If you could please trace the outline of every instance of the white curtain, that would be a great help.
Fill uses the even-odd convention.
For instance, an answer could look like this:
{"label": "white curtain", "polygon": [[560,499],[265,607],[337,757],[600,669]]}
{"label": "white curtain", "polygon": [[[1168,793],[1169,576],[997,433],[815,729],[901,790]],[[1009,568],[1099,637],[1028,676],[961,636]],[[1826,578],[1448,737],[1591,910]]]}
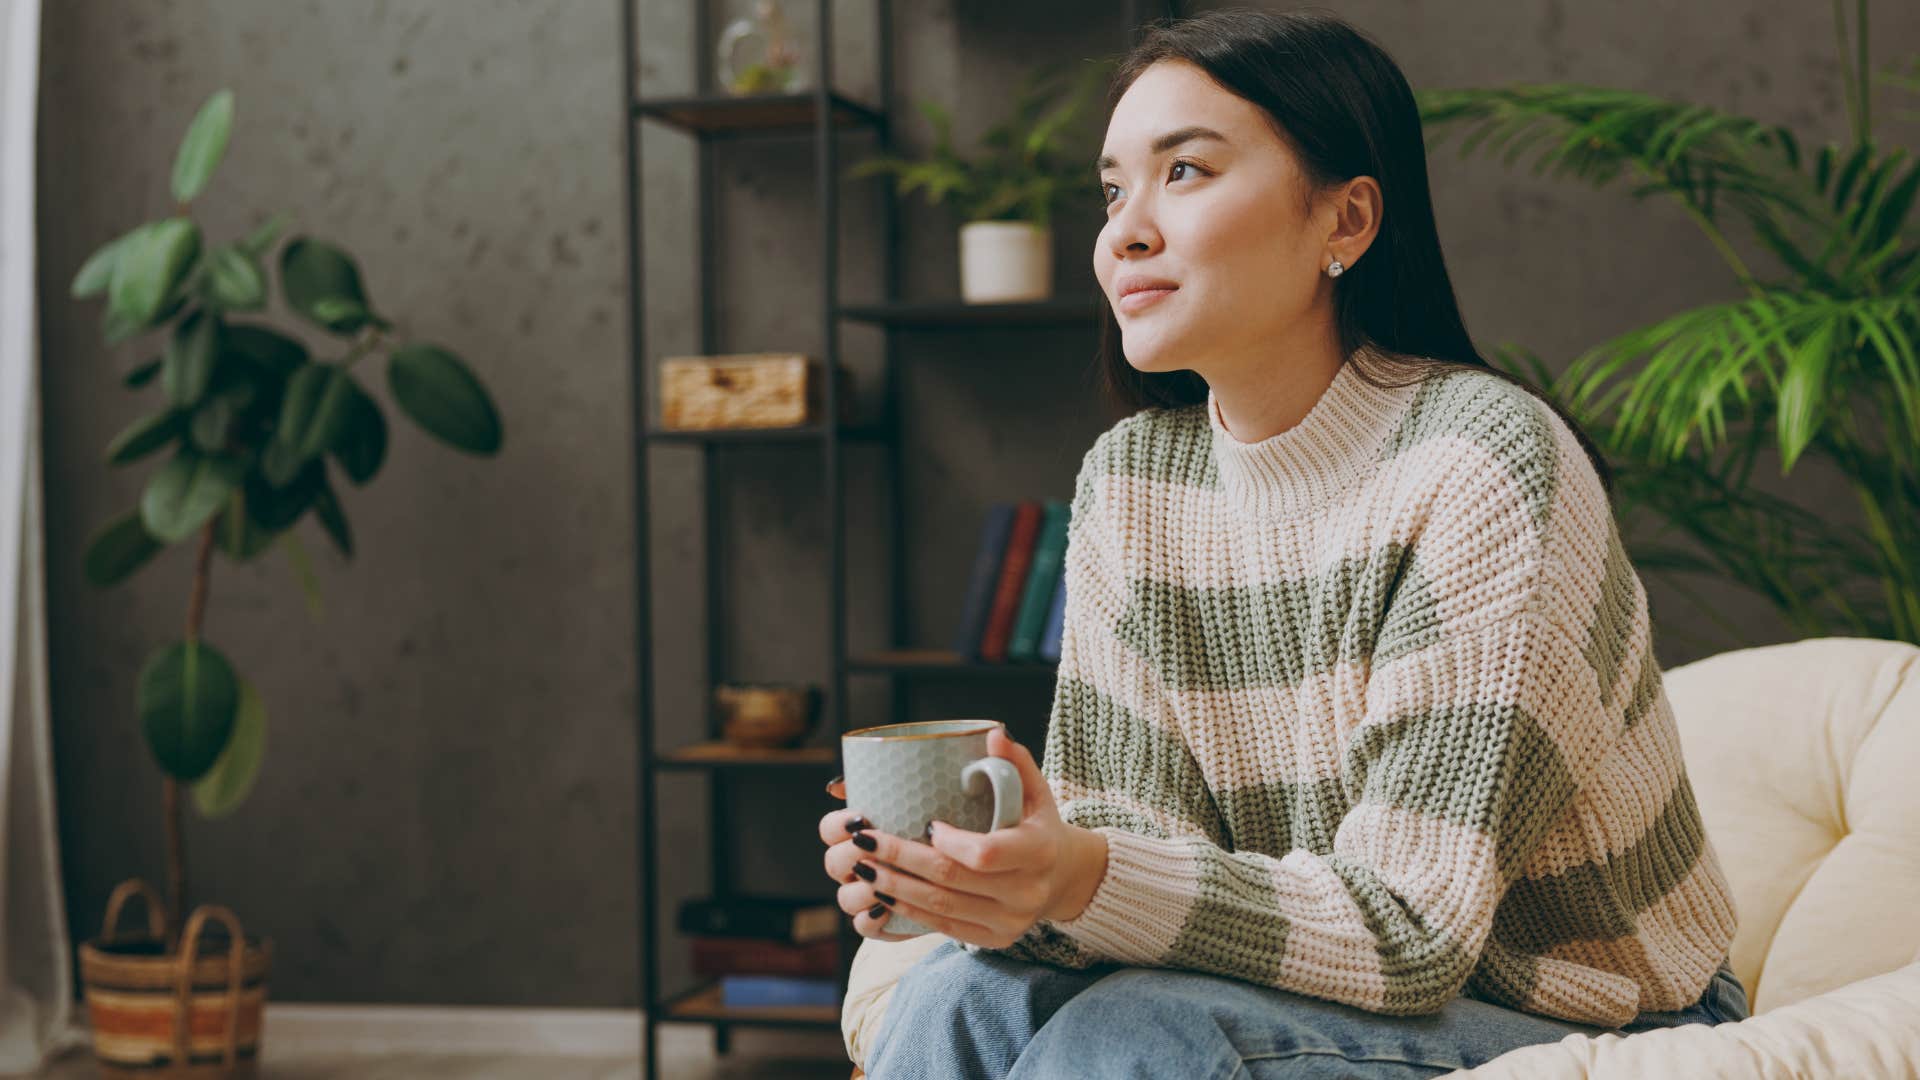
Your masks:
{"label": "white curtain", "polygon": [[42,493],[37,377],[39,342],[36,318],[35,149],[41,0],[0,0],[0,224],[0,844],[0,1064],[0,1074],[31,1074],[50,1056],[72,1043],[73,983],[57,846],[47,682]]}

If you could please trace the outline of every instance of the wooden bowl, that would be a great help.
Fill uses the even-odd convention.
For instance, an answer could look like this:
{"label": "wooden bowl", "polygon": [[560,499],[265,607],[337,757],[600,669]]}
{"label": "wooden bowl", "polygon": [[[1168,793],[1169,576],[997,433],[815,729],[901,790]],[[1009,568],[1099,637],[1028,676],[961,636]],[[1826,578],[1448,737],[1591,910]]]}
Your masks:
{"label": "wooden bowl", "polygon": [[805,684],[723,684],[715,688],[715,704],[721,715],[723,736],[728,743],[745,747],[768,748],[793,746],[805,739],[817,721],[820,704],[819,687]]}

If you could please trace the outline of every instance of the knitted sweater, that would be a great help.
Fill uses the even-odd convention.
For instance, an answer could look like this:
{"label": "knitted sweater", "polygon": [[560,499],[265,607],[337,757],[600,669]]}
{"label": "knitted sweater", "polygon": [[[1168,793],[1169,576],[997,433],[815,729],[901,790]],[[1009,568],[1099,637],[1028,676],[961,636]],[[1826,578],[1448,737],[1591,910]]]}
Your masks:
{"label": "knitted sweater", "polygon": [[1253,444],[1226,430],[1215,403],[1142,411],[1114,425],[1084,455],[1068,527],[1065,630],[1041,767],[1065,821],[1106,834],[1107,870],[1081,914],[1040,923],[999,954],[1070,968],[1103,963],[1205,971],[1395,1015],[1432,1013],[1457,994],[1585,1024],[1619,1028],[1641,1012],[1683,1009],[1701,995],[1736,931],[1735,903],[1697,810],[1652,644],[1645,592],[1620,542],[1605,490],[1571,430],[1545,403],[1480,368],[1446,368],[1411,386],[1383,391],[1344,366],[1300,424]]}

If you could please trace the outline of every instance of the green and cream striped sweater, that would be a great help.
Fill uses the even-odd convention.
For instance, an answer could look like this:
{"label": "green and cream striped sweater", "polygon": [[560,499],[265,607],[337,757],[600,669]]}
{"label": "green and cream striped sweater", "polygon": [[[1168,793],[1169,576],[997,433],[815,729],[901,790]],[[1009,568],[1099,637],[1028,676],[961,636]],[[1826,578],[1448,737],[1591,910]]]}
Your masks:
{"label": "green and cream striped sweater", "polygon": [[1066,821],[1106,834],[1107,870],[1083,913],[1040,923],[1000,953],[1076,969],[1100,962],[1205,971],[1393,1014],[1432,1013],[1457,994],[1572,1021],[1611,1027],[1695,1002],[1728,949],[1736,924],[1735,904],[1694,802],[1652,644],[1645,592],[1621,545],[1607,496],[1574,434],[1544,403],[1482,369],[1449,367],[1413,386],[1383,391],[1344,366],[1301,423],[1259,443],[1241,443],[1225,429],[1214,402],[1138,412],[1103,434],[1083,459],[1071,508],[1062,657],[1041,766]]}

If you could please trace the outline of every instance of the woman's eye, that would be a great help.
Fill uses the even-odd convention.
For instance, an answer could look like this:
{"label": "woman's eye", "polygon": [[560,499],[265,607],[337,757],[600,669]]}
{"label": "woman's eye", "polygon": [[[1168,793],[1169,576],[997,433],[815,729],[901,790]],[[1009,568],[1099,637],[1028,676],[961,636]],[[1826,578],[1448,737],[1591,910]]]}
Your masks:
{"label": "woman's eye", "polygon": [[[1108,190],[1118,185],[1103,183],[1100,186],[1100,200],[1103,206],[1111,204],[1112,199],[1108,194]],[[1191,169],[1198,169],[1193,163],[1182,160],[1178,160],[1169,165],[1170,179],[1172,170],[1182,168]]]}

